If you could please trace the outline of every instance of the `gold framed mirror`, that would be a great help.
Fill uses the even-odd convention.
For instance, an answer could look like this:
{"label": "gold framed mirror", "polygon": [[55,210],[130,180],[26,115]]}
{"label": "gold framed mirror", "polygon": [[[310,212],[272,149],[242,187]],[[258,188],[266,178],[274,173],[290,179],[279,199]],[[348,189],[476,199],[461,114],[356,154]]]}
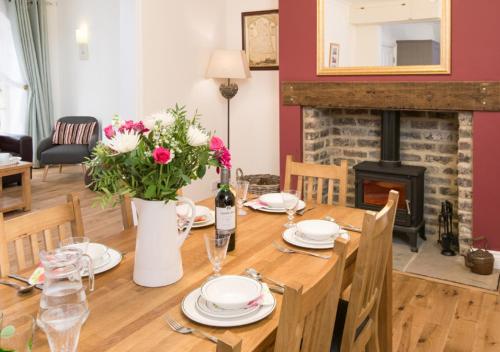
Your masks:
{"label": "gold framed mirror", "polygon": [[449,74],[451,63],[451,0],[317,0],[317,75],[394,75],[417,74]]}

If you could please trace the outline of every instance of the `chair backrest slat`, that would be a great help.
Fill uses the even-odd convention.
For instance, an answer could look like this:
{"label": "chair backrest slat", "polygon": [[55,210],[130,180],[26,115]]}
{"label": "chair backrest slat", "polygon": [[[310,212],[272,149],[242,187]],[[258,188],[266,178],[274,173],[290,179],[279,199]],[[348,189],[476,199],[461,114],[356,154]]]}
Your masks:
{"label": "chair backrest slat", "polygon": [[[392,249],[392,236],[399,195],[397,191],[390,191],[386,206],[378,213],[367,211],[364,218],[361,237],[356,260],[356,264],[342,340],[341,351],[346,352],[353,351],[376,350],[378,343],[378,317],[381,295],[388,264],[388,259]],[[360,332],[359,330],[361,323],[365,324]]]}
{"label": "chair backrest slat", "polygon": [[346,206],[347,189],[348,164],[346,160],[342,160],[340,166],[334,165],[326,165],[295,162],[290,154],[286,158],[286,164],[284,185],[285,189],[290,189],[292,185],[292,177],[297,177],[297,189],[303,192],[303,183],[302,178],[307,178],[307,186],[305,199],[309,202],[313,200],[314,187],[314,179],[321,179],[321,188],[318,180],[317,194],[316,197],[318,203],[323,203],[323,180],[328,180],[328,186],[327,203],[332,204],[334,200],[334,180],[338,182],[338,205]]}
{"label": "chair backrest slat", "polygon": [[55,245],[53,239],[53,235],[51,229],[44,229],[43,232],[45,244],[45,248],[50,251],[51,249],[52,251],[55,247]]}
{"label": "chair backrest slat", "polygon": [[67,236],[67,230],[63,225],[70,223],[73,236],[83,236],[84,232],[79,200],[75,193],[67,196],[67,203],[65,204],[27,214],[4,221],[4,216],[0,212],[0,276],[6,276],[11,273],[9,254],[9,243],[14,242],[16,257],[17,270],[24,270],[29,264],[26,258],[25,248],[30,248],[31,256],[34,265],[39,259],[38,253],[40,249],[38,242],[38,233],[43,232],[45,247],[48,251],[55,248],[52,229],[57,228],[59,233],[59,240]]}
{"label": "chair backrest slat", "polygon": [[39,260],[39,252],[40,250],[38,233],[37,233],[29,235],[29,236],[31,243],[31,251],[33,255],[33,259],[34,263],[37,263]]}

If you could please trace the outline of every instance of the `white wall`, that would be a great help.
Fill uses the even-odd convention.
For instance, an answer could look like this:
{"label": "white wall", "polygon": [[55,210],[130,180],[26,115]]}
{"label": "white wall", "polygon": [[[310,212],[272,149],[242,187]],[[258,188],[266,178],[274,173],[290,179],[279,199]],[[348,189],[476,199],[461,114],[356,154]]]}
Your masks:
{"label": "white wall", "polygon": [[[108,123],[113,115],[119,112],[120,76],[120,0],[59,0],[56,6],[48,6],[49,33],[51,42],[51,64],[53,76],[53,89],[55,109],[55,119],[67,115],[88,115],[96,117],[104,124]],[[75,30],[83,23],[88,25],[89,39],[89,60],[80,60],[78,56],[78,49],[75,39]]]}
{"label": "white wall", "polygon": [[361,26],[356,26],[356,31],[355,54],[353,58],[353,66],[379,66],[381,62],[382,39],[381,34],[381,26],[377,25],[365,25]]}
{"label": "white wall", "polygon": [[[267,173],[279,174],[279,70],[272,71],[251,71],[252,77],[247,80],[238,82],[239,90],[237,94],[231,101],[231,150],[234,162],[234,167],[241,167],[246,174]],[[238,0],[226,0],[226,47],[232,49],[242,49],[241,13],[251,11],[278,9],[278,0],[254,0],[250,1]],[[225,100],[219,96],[218,103],[222,108],[226,106]]]}
{"label": "white wall", "polygon": [[[204,127],[211,130],[216,130],[218,135],[225,136],[226,111],[218,90],[218,85],[215,81],[205,78],[205,72],[211,50],[225,46],[225,0],[213,0],[209,2],[202,0],[180,1],[148,0],[142,2],[141,17],[141,36],[142,96],[142,114],[150,114],[162,108],[171,106],[177,103],[186,105],[192,114],[197,108],[202,115],[201,120]],[[202,181],[195,182],[184,191],[186,195],[196,200],[213,195],[213,185],[219,178],[212,169]]]}
{"label": "white wall", "polygon": [[344,67],[353,66],[354,44],[356,40],[355,36],[356,32],[355,27],[349,22],[350,7],[350,3],[343,0],[330,0],[325,2],[325,6],[324,11],[325,15],[324,30],[324,62],[326,67],[329,67],[330,53],[330,43],[335,43],[340,45],[339,56],[339,66]]}

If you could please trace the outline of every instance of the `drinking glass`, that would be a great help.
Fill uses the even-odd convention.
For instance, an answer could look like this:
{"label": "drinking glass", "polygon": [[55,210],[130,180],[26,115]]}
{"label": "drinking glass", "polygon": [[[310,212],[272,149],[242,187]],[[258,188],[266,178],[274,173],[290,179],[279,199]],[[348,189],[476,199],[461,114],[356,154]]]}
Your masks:
{"label": "drinking glass", "polygon": [[51,307],[48,309],[40,313],[37,320],[40,327],[43,329],[47,336],[51,352],[75,352],[77,349],[81,328],[81,327],[87,318],[89,313],[85,305],[74,303],[69,303]]}
{"label": "drinking glass", "polygon": [[230,237],[230,234],[222,234],[217,234],[210,235],[204,234],[205,243],[208,257],[213,266],[213,277],[220,276],[220,270],[221,272],[223,262],[226,256]]}
{"label": "drinking glass", "polygon": [[35,326],[33,317],[29,315],[2,314],[0,311],[0,351],[7,352],[31,352],[32,350],[34,330]]}
{"label": "drinking glass", "polygon": [[237,202],[238,210],[238,215],[243,216],[247,215],[247,212],[244,210],[243,205],[246,200],[249,186],[249,181],[241,180],[242,179],[238,180],[237,179],[236,188],[237,192],[236,193]]}
{"label": "drinking glass", "polygon": [[293,221],[295,212],[298,206],[300,198],[300,191],[296,190],[285,190],[281,192],[284,207],[288,216],[288,222],[283,226],[287,228],[293,228],[297,224]]}

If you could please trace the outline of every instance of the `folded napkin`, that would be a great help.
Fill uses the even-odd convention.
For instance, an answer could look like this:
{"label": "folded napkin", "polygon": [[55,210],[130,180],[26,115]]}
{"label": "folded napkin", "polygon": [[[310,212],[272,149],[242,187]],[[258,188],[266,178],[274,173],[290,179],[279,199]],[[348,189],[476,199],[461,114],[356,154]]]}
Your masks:
{"label": "folded napkin", "polygon": [[247,305],[251,307],[256,306],[262,306],[273,305],[275,301],[273,296],[267,284],[265,283],[261,283],[262,285],[262,292],[260,297],[253,301]]}
{"label": "folded napkin", "polygon": [[43,265],[42,267],[41,262],[30,276],[28,280],[31,285],[43,284],[45,278]]}
{"label": "folded napkin", "polygon": [[253,209],[258,209],[267,208],[268,206],[269,205],[261,201],[257,198],[258,199],[255,199],[245,202],[244,205]]}

